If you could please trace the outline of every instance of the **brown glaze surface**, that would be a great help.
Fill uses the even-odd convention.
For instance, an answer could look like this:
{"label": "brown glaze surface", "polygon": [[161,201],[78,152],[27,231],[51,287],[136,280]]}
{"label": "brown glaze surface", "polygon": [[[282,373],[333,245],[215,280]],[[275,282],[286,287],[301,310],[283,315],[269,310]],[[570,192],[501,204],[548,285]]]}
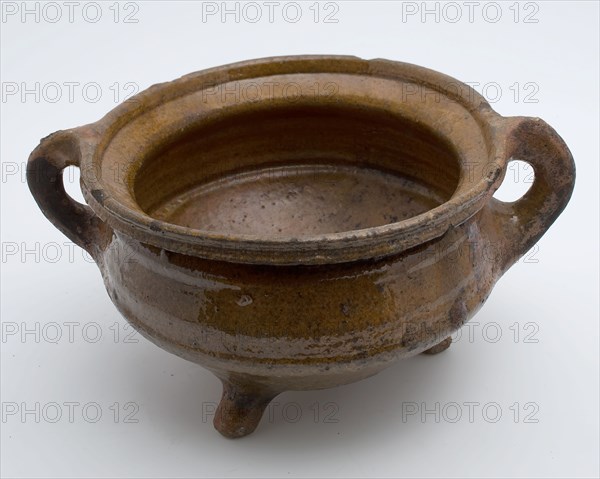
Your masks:
{"label": "brown glaze surface", "polygon": [[191,228],[235,235],[263,235],[271,237],[299,237],[356,230],[398,222],[428,211],[443,202],[440,196],[411,179],[368,168],[361,168],[338,165],[317,164],[305,165],[300,164],[266,168],[228,175],[212,182],[201,184],[169,199],[148,214],[160,220]]}
{"label": "brown glaze surface", "polygon": [[[214,425],[226,437],[239,437],[254,431],[269,400],[285,390],[327,388],[373,375],[398,359],[424,352],[434,355],[450,346],[449,337],[479,310],[498,278],[542,236],[566,205],[574,185],[575,169],[569,150],[554,130],[538,118],[502,118],[474,91],[456,80],[420,67],[383,60],[305,56],[255,60],[199,72],[151,88],[117,108],[97,123],[51,135],[32,153],[28,166],[28,185],[45,215],[72,240],[91,253],[97,262],[112,301],[131,324],[158,346],[206,367],[223,381],[224,391]],[[529,162],[535,169],[535,182],[525,196],[512,204],[493,199],[511,157]],[[60,177],[68,164],[81,166],[81,186],[90,207],[78,204],[66,195]]]}

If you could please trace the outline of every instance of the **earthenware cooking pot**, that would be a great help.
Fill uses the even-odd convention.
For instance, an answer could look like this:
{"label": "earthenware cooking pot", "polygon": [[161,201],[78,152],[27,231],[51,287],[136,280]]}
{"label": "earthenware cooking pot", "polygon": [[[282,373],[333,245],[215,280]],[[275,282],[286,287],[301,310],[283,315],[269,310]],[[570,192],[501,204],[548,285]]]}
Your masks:
{"label": "earthenware cooking pot", "polygon": [[[568,202],[574,185],[575,169],[571,154],[560,136],[540,118],[500,117],[481,96],[465,84],[434,71],[405,63],[340,56],[291,56],[248,61],[202,71],[152,87],[120,105],[96,123],[55,133],[43,139],[29,158],[27,178],[33,196],[48,219],[70,239],[89,252],[98,264],[111,299],[126,319],[147,338],[168,351],[206,367],[222,380],[224,392],[213,424],[226,437],[239,437],[254,431],[268,402],[283,391],[333,387],[373,375],[399,359],[423,352],[440,352],[450,344],[449,337],[481,307],[497,279],[546,232]],[[534,168],[535,179],[529,191],[517,202],[505,203],[491,197],[502,182],[510,159],[524,160]],[[81,169],[81,187],[88,206],[77,203],[64,192],[62,170],[72,164]]]}

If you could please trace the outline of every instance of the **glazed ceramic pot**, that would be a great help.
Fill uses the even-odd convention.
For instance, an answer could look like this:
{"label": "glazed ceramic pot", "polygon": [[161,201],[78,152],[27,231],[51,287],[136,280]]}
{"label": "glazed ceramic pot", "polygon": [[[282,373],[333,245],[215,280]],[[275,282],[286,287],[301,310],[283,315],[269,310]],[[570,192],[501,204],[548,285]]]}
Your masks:
{"label": "glazed ceramic pot", "polygon": [[[100,268],[109,296],[126,319],[147,338],[168,351],[206,367],[223,381],[223,395],[213,424],[226,437],[239,437],[254,431],[268,402],[283,391],[333,387],[373,375],[397,360],[423,352],[438,353],[450,345],[450,336],[482,306],[497,279],[546,232],[568,202],[574,185],[575,167],[567,146],[552,128],[538,118],[501,117],[472,88],[440,73],[406,63],[341,56],[302,56],[269,58],[233,64],[198,72],[152,87],[114,109],[97,123],[55,133],[43,139],[29,158],[27,179],[33,196],[48,219],[69,238],[90,253]],[[535,179],[529,191],[515,203],[505,203],[491,197],[502,182],[510,159],[524,160],[534,167]],[[81,187],[88,206],[79,204],[65,194],[61,171],[70,164],[81,168]]]}

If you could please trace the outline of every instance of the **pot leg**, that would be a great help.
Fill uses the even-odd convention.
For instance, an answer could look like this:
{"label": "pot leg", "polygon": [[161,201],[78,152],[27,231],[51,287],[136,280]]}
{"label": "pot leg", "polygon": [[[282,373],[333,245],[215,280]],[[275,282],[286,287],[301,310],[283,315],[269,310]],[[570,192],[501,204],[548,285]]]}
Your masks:
{"label": "pot leg", "polygon": [[423,354],[427,354],[431,355],[440,353],[447,349],[451,345],[452,341],[451,337],[448,337],[441,342],[434,346],[424,351]]}
{"label": "pot leg", "polygon": [[223,392],[221,400],[215,414],[213,423],[215,428],[224,436],[228,438],[237,438],[245,436],[251,433],[255,430],[261,419],[265,409],[270,402],[278,393],[265,390],[259,386],[249,385],[243,385],[224,380],[222,380],[223,386]]}

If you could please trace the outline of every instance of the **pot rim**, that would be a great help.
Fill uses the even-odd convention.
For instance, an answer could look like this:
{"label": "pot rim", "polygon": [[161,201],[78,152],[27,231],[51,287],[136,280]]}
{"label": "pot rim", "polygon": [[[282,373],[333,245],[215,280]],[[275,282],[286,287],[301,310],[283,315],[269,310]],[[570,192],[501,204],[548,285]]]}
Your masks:
{"label": "pot rim", "polygon": [[[88,143],[87,148],[81,147],[81,184],[84,197],[95,213],[113,229],[144,243],[175,252],[218,260],[241,263],[283,265],[304,264],[311,265],[349,262],[392,255],[434,239],[470,218],[482,208],[503,180],[507,159],[502,155],[504,142],[496,140],[504,119],[494,111],[485,99],[469,86],[453,78],[429,69],[411,64],[381,59],[365,60],[352,56],[324,55],[301,55],[295,56],[270,57],[233,63],[189,74],[173,81],[154,85],[118,106],[97,122],[83,127]],[[481,131],[474,131],[485,139],[488,155],[488,167],[478,180],[465,185],[462,167],[459,187],[447,201],[419,215],[397,222],[363,229],[293,238],[278,237],[272,238],[255,235],[232,235],[190,228],[155,219],[140,209],[133,208],[108,191],[100,174],[93,174],[102,163],[102,156],[113,138],[125,125],[156,107],[206,88],[234,80],[266,77],[281,74],[299,74],[304,73],[342,73],[399,80],[434,90],[462,106],[476,122]]]}

